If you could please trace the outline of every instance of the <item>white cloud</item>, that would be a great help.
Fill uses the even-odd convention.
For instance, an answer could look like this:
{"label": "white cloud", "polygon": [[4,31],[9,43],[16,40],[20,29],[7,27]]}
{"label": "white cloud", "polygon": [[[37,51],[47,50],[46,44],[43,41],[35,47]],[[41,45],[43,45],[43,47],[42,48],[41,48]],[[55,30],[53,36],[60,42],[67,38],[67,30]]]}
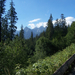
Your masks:
{"label": "white cloud", "polygon": [[45,27],[47,26],[47,22],[38,22],[40,23],[36,24],[36,28],[37,26],[38,28],[42,26]]}
{"label": "white cloud", "polygon": [[[66,25],[69,25],[67,24],[71,25],[72,22],[75,21],[75,18],[73,17],[68,17],[64,18],[66,19]],[[55,24],[56,20],[53,20],[53,24]],[[60,20],[59,18],[58,20]]]}
{"label": "white cloud", "polygon": [[55,24],[56,20],[53,20],[52,23]]}
{"label": "white cloud", "polygon": [[29,25],[32,30],[33,28],[34,30],[35,26],[34,24],[28,24],[28,27]]}
{"label": "white cloud", "polygon": [[43,26],[46,27],[47,26],[47,22],[43,22]]}
{"label": "white cloud", "polygon": [[66,23],[67,26],[68,24],[71,25],[72,21],[75,21],[75,18],[73,17],[67,17],[65,18],[66,20],[67,25]]}
{"label": "white cloud", "polygon": [[[31,21],[28,21],[31,23],[27,25],[32,29],[36,28],[34,27],[38,27],[38,28],[42,26],[45,27],[47,26],[47,22],[40,22],[36,24],[35,24],[31,22],[35,22],[39,20],[41,19],[35,19]],[[64,18],[66,19],[66,25],[69,25],[67,24],[71,25],[72,21],[75,21],[75,18],[73,17],[68,17]],[[53,20],[53,26],[54,24],[56,21],[57,20]],[[59,18],[59,20],[60,20],[60,19]]]}
{"label": "white cloud", "polygon": [[38,22],[40,23],[36,24],[36,28],[37,26],[39,28],[41,25],[42,27],[43,22]]}
{"label": "white cloud", "polygon": [[38,28],[42,26],[45,27],[47,26],[47,22],[40,22],[36,24],[31,23],[33,24],[28,24],[28,26],[32,29],[34,29],[36,26]]}
{"label": "white cloud", "polygon": [[36,22],[40,20],[40,18],[36,19],[29,21],[29,23],[31,23]]}

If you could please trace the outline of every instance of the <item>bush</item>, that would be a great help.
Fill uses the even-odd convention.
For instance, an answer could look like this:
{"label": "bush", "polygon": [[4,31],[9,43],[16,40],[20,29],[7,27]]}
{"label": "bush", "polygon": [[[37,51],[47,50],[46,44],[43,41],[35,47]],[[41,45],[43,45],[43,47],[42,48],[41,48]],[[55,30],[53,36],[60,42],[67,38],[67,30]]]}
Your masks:
{"label": "bush", "polygon": [[35,50],[35,54],[34,55],[36,60],[39,59],[43,58],[50,54],[51,54],[51,45],[50,41],[46,38],[44,37],[39,38],[36,42]]}
{"label": "bush", "polygon": [[[29,75],[52,75],[64,62],[68,60],[66,59],[69,59],[75,52],[75,44],[70,44],[72,45],[68,47],[62,51],[58,52],[53,55],[49,57],[47,57],[44,59],[40,59],[35,63],[34,64],[29,66],[28,68],[27,66],[27,70],[25,67],[22,71],[23,73]],[[21,70],[17,71],[20,72],[20,71]],[[24,70],[24,71],[23,72],[23,70]]]}

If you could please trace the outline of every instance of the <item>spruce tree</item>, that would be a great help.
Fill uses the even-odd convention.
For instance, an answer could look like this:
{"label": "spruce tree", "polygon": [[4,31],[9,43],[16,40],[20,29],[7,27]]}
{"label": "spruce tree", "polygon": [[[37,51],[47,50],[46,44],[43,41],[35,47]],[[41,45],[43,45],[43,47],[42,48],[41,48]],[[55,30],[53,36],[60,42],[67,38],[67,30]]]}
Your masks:
{"label": "spruce tree", "polygon": [[69,26],[68,29],[68,33],[67,33],[66,37],[67,43],[66,41],[67,46],[71,44],[71,43],[75,43],[75,21],[73,21],[70,28]]}
{"label": "spruce tree", "polygon": [[62,49],[66,47],[65,40],[65,38],[64,38],[67,33],[67,29],[66,22],[64,15],[65,14],[61,14],[61,19],[57,20],[59,19],[56,19],[54,30],[53,40],[52,41],[55,46],[59,49],[61,50]]}
{"label": "spruce tree", "polygon": [[60,30],[61,34],[62,37],[66,35],[67,34],[67,30],[66,21],[64,15],[65,14],[61,14],[61,19],[59,21]]}
{"label": "spruce tree", "polygon": [[48,39],[50,39],[51,41],[53,34],[54,30],[53,29],[53,25],[52,21],[53,19],[52,14],[51,14],[47,24],[48,28],[47,26],[46,33],[48,35],[46,35]]}
{"label": "spruce tree", "polygon": [[20,39],[24,39],[24,34],[23,25],[21,25],[20,35]]}
{"label": "spruce tree", "polygon": [[17,27],[15,26],[16,22],[18,19],[16,15],[17,15],[16,11],[15,10],[13,1],[11,0],[10,5],[10,9],[8,11],[8,16],[10,23],[9,21],[10,25],[10,34],[11,32],[10,36],[10,40],[12,40],[14,37],[14,32],[16,31]]}
{"label": "spruce tree", "polygon": [[5,3],[6,0],[0,0],[0,43],[1,41],[1,24],[2,14],[4,13],[5,7],[4,9]]}
{"label": "spruce tree", "polygon": [[30,49],[30,52],[29,50],[30,55],[34,55],[33,54],[35,50],[35,47],[33,35],[33,32],[31,32],[30,43],[30,47],[29,45]]}
{"label": "spruce tree", "polygon": [[31,40],[33,43],[33,32],[31,32]]}
{"label": "spruce tree", "polygon": [[62,30],[62,34],[63,32],[62,36],[65,36],[67,34],[67,30],[66,21],[64,15],[65,14],[61,14],[61,18]]}
{"label": "spruce tree", "polygon": [[6,14],[4,18],[2,18],[2,23],[1,30],[2,28],[1,33],[2,31],[1,36],[2,34],[1,39],[3,41],[5,41],[9,36],[8,23],[8,19]]}
{"label": "spruce tree", "polygon": [[59,21],[60,20],[56,19],[54,30],[54,33],[53,38],[56,38],[54,37],[58,38],[62,35],[60,35],[60,30]]}

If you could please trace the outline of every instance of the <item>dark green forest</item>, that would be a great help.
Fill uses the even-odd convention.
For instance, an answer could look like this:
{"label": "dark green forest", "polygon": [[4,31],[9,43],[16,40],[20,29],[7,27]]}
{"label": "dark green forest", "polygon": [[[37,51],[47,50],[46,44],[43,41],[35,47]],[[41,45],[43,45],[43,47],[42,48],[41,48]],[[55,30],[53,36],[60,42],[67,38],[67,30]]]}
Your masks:
{"label": "dark green forest", "polygon": [[[66,47],[71,45],[71,43],[75,43],[75,21],[73,22],[72,23],[72,24],[67,26],[66,23],[65,17],[64,14],[59,14],[61,19],[56,19],[56,21],[54,25],[53,26],[52,20],[53,22],[53,18],[52,14],[50,14],[47,25],[47,27],[46,31],[44,31],[38,36],[37,34],[36,37],[33,37],[33,32],[31,32],[31,37],[29,39],[25,39],[24,36],[25,32],[24,34],[23,26],[21,26],[21,29],[19,35],[16,35],[14,34],[17,28],[16,24],[18,19],[17,13],[15,9],[13,1],[10,2],[10,8],[7,13],[6,11],[5,13],[5,4],[6,0],[1,0],[0,3],[0,11],[1,9],[0,14],[0,75],[17,75],[15,69],[17,67],[23,68],[27,68],[30,64],[31,65],[36,62],[40,59],[44,59],[45,57],[50,56],[60,51],[61,51],[66,48]],[[20,74],[23,75],[25,74]]]}

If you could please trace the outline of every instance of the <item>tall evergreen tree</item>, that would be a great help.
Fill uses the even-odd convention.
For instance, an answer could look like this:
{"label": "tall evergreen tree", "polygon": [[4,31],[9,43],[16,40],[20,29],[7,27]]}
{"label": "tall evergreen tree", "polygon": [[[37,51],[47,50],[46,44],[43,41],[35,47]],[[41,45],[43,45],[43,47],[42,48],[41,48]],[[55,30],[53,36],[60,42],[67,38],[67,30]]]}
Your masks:
{"label": "tall evergreen tree", "polygon": [[2,26],[1,27],[2,31],[1,36],[2,34],[1,38],[3,41],[7,39],[9,37],[8,24],[8,19],[6,14],[4,18],[2,18]]}
{"label": "tall evergreen tree", "polygon": [[65,14],[61,14],[62,26],[63,31],[63,35],[61,36],[65,36],[67,34],[67,30],[66,21],[64,15]]}
{"label": "tall evergreen tree", "polygon": [[33,32],[31,32],[31,40],[33,43]]}
{"label": "tall evergreen tree", "polygon": [[53,33],[54,32],[53,29],[53,23],[52,22],[53,18],[51,13],[49,20],[48,21],[47,27],[48,25],[46,32],[47,36],[46,34],[47,38],[52,39]]}
{"label": "tall evergreen tree", "polygon": [[24,39],[24,34],[23,25],[21,25],[20,36],[21,39]]}
{"label": "tall evergreen tree", "polygon": [[31,32],[30,43],[30,47],[29,45],[30,49],[30,53],[29,51],[30,55],[33,55],[34,50],[35,52],[35,47],[33,35],[33,32]]}
{"label": "tall evergreen tree", "polygon": [[67,34],[67,30],[66,21],[64,15],[65,14],[61,14],[61,20],[60,18],[59,23],[61,31],[62,36],[65,36]]}
{"label": "tall evergreen tree", "polygon": [[9,21],[10,25],[10,32],[11,32],[10,36],[10,40],[12,40],[14,37],[14,32],[16,31],[17,27],[15,26],[16,22],[18,19],[16,15],[17,15],[16,11],[15,10],[13,0],[11,0],[10,7],[10,9],[8,11],[8,16],[10,23]]}
{"label": "tall evergreen tree", "polygon": [[5,7],[4,9],[5,3],[6,0],[0,0],[0,43],[1,41],[1,22],[2,14],[4,13]]}
{"label": "tall evergreen tree", "polygon": [[57,38],[61,36],[60,33],[61,35],[60,30],[59,21],[60,20],[56,19],[54,30],[54,33],[53,38],[57,37],[55,38]]}
{"label": "tall evergreen tree", "polygon": [[[67,34],[67,30],[66,21],[64,15],[65,14],[61,14],[61,19],[57,20],[59,19],[56,19],[55,26],[54,30],[55,34],[60,35],[59,37],[61,37],[62,35],[62,37],[66,35]],[[57,37],[58,37],[58,36],[57,35]]]}
{"label": "tall evergreen tree", "polygon": [[68,33],[67,33],[66,37],[67,43],[66,41],[67,46],[71,44],[71,43],[75,43],[75,21],[73,21],[70,28],[69,26],[68,29]]}
{"label": "tall evergreen tree", "polygon": [[55,46],[59,49],[61,49],[65,48],[66,44],[65,43],[65,38],[64,37],[66,36],[67,32],[66,20],[65,19],[64,14],[61,14],[61,19],[57,20],[59,19],[56,19],[54,30],[53,40],[52,41]]}
{"label": "tall evergreen tree", "polygon": [[64,27],[66,22],[65,19],[64,14],[61,14],[61,22]]}

